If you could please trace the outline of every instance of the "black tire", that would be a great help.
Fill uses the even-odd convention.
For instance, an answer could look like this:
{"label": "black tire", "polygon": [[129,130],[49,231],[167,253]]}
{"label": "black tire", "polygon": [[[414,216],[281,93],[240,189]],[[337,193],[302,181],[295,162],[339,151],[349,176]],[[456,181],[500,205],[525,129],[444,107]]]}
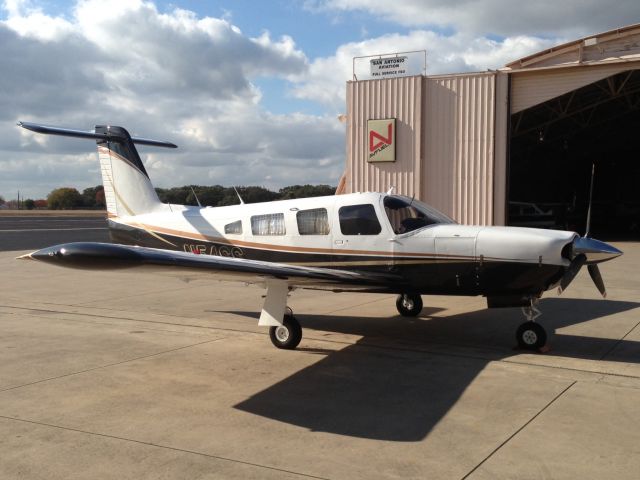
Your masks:
{"label": "black tire", "polygon": [[538,323],[531,321],[527,321],[520,325],[516,333],[516,339],[520,348],[528,350],[538,350],[545,346],[547,341],[547,334],[544,328]]}
{"label": "black tire", "polygon": [[420,314],[423,307],[423,303],[420,295],[414,294],[402,294],[397,297],[396,306],[398,311],[402,316],[409,317],[414,317]]}
{"label": "black tire", "polygon": [[292,314],[285,314],[283,320],[283,326],[274,326],[270,327],[269,332],[270,338],[273,345],[280,349],[294,350],[298,346],[302,338],[302,329],[299,323]]}

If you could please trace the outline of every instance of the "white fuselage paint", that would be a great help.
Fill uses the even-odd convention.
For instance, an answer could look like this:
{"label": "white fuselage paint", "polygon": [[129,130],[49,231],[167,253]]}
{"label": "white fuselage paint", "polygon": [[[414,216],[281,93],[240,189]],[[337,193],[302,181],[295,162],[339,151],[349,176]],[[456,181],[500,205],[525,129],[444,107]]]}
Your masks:
{"label": "white fuselage paint", "polygon": [[[384,193],[357,193],[355,194],[298,199],[221,207],[194,207],[178,205],[164,205],[152,213],[111,217],[114,222],[137,227],[159,236],[170,235],[174,240],[163,240],[181,251],[184,246],[175,243],[175,237],[179,237],[184,244],[196,247],[202,242],[214,242],[282,252],[326,254],[329,267],[331,255],[356,255],[362,258],[383,256],[422,259],[430,257],[453,260],[498,261],[568,266],[569,260],[561,256],[562,248],[578,235],[573,232],[513,227],[496,227],[443,224],[432,225],[404,234],[394,234],[383,206]],[[340,207],[370,203],[374,208],[382,229],[378,235],[346,235],[341,232],[338,214]],[[299,235],[296,217],[298,210],[325,208],[328,214],[330,230],[328,235]],[[282,235],[253,235],[251,229],[251,216],[283,213],[286,232]],[[242,234],[225,234],[225,225],[238,221],[242,221]]]}

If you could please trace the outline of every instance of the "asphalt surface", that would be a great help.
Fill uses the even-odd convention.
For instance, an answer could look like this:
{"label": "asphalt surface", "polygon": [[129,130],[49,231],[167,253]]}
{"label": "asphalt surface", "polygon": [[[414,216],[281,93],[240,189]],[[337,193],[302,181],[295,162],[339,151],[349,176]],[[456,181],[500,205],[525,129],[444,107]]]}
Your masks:
{"label": "asphalt surface", "polygon": [[13,251],[37,249],[58,244],[79,241],[110,242],[106,219],[94,217],[67,217],[45,216],[41,217],[33,216],[0,216],[0,251]]}

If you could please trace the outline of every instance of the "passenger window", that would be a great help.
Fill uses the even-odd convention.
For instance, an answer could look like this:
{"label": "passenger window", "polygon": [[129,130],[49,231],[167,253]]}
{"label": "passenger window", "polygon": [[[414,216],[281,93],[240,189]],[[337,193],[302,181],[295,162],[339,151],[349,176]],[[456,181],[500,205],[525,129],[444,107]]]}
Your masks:
{"label": "passenger window", "polygon": [[282,213],[270,214],[251,216],[251,227],[253,235],[260,235],[264,236],[269,235],[285,235],[286,232],[283,212]]}
{"label": "passenger window", "polygon": [[242,234],[242,224],[241,220],[240,220],[227,224],[224,228],[225,234]]}
{"label": "passenger window", "polygon": [[330,231],[327,210],[323,208],[318,209],[302,210],[297,212],[296,217],[298,228],[299,235],[328,235]]}
{"label": "passenger window", "polygon": [[339,209],[339,219],[341,232],[345,235],[378,235],[381,231],[381,226],[376,215],[373,205],[369,204],[345,206]]}

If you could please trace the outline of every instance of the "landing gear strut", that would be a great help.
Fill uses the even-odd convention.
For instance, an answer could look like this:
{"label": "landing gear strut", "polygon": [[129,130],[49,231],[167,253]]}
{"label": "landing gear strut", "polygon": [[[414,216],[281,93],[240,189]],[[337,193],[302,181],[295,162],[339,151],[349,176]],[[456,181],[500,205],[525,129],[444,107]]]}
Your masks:
{"label": "landing gear strut", "polygon": [[547,338],[547,334],[544,328],[534,320],[542,314],[536,307],[537,300],[531,299],[530,305],[526,307],[522,307],[522,311],[527,319],[527,321],[520,325],[516,332],[516,339],[520,348],[528,350],[539,350],[546,345]]}
{"label": "landing gear strut", "polygon": [[298,346],[302,338],[302,329],[299,323],[293,314],[292,309],[286,306],[286,313],[284,314],[282,326],[271,326],[269,330],[270,339],[274,346],[281,349],[293,350]]}
{"label": "landing gear strut", "polygon": [[402,316],[409,317],[413,317],[419,315],[423,307],[423,303],[420,295],[414,294],[402,294],[397,297],[396,306],[398,311]]}

